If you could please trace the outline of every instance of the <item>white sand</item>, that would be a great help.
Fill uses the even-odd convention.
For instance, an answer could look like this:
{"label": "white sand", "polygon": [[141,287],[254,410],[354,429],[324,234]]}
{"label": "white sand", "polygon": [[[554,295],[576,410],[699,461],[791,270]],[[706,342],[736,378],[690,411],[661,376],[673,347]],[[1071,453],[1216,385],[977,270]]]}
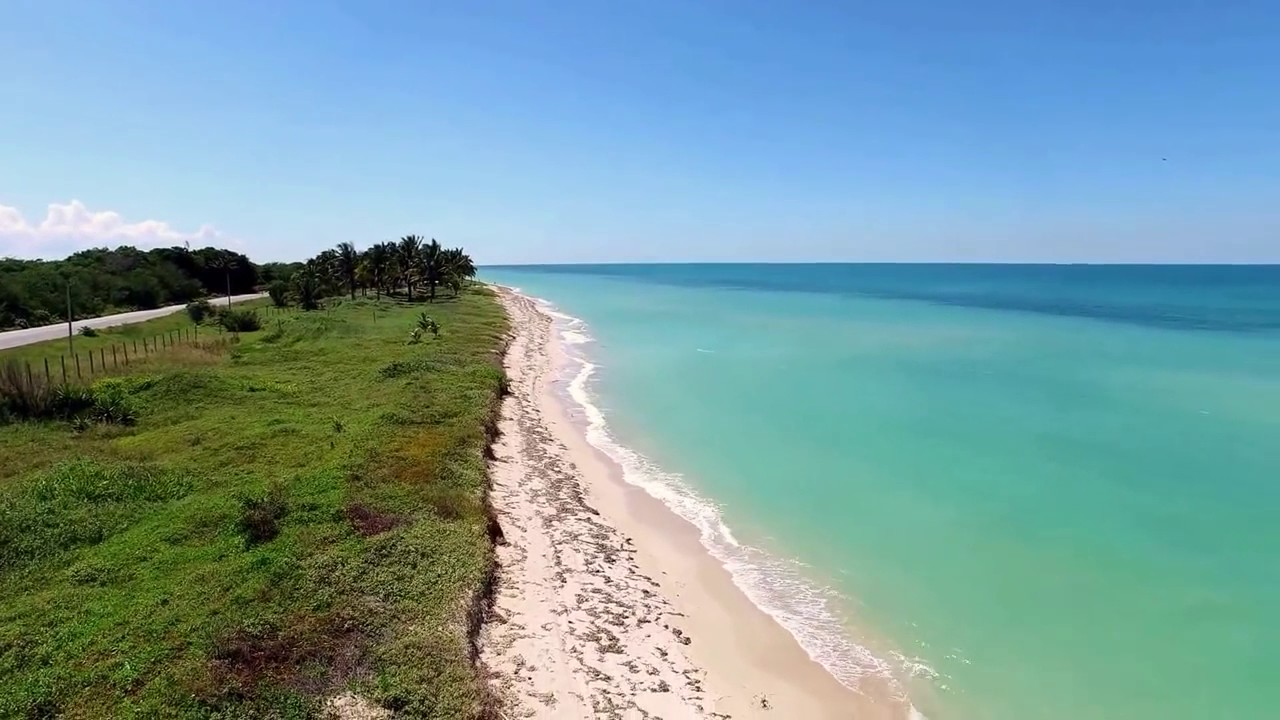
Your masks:
{"label": "white sand", "polygon": [[509,718],[901,718],[907,710],[878,691],[856,693],[844,687],[806,655],[789,633],[747,599],[722,566],[700,545],[696,529],[652,497],[622,480],[619,468],[590,446],[553,390],[567,360],[547,316],[530,299],[504,290],[501,294],[515,333],[505,362],[513,391],[504,404],[500,439],[495,448],[492,500],[507,543],[498,548],[500,571],[493,617],[483,631],[481,657]]}

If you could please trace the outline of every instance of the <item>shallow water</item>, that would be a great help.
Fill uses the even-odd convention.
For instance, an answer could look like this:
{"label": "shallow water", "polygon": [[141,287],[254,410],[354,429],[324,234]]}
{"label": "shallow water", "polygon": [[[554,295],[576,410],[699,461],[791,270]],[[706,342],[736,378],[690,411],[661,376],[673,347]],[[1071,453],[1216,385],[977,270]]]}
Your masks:
{"label": "shallow water", "polygon": [[795,632],[807,649],[851,685],[867,673],[891,673],[930,718],[1185,718],[1255,716],[1277,700],[1280,587],[1280,441],[1280,268],[980,266],[680,266],[485,268],[481,276],[547,300],[565,315],[560,328],[585,362],[572,393],[598,412],[591,438],[628,466],[628,474],[699,525],[705,542],[753,598]]}

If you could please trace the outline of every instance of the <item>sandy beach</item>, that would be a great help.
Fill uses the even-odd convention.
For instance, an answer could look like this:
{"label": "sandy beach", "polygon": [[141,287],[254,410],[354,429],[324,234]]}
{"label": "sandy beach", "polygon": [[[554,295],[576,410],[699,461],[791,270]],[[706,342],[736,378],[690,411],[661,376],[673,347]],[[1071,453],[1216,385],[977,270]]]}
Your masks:
{"label": "sandy beach", "polygon": [[701,546],[696,529],[652,496],[622,480],[620,468],[589,444],[556,391],[568,359],[547,315],[529,298],[501,289],[501,299],[511,319],[513,336],[505,363],[511,382],[492,465],[492,499],[506,542],[498,548],[500,571],[492,617],[482,632],[481,657],[509,718],[902,718],[908,710],[879,688],[847,689],[807,655],[787,630],[750,602],[723,567]]}

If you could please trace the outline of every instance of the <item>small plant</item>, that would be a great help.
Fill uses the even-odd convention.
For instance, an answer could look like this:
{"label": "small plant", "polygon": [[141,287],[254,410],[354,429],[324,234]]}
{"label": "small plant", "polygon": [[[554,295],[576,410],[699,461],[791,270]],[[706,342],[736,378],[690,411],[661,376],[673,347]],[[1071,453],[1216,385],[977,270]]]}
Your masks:
{"label": "small plant", "polygon": [[186,311],[189,317],[193,322],[198,324],[214,313],[213,306],[206,300],[202,299],[189,303],[186,307]]}
{"label": "small plant", "polygon": [[331,422],[332,422],[332,427],[335,434],[341,434],[345,427],[342,421],[338,418],[334,417]]}
{"label": "small plant", "polygon": [[221,327],[230,332],[247,332],[256,331],[261,328],[261,321],[256,311],[246,310],[227,309],[218,314],[218,321]]}
{"label": "small plant", "polygon": [[53,394],[52,409],[58,416],[69,418],[76,418],[85,416],[94,407],[96,400],[93,391],[86,387],[72,386],[63,386],[55,390]]}
{"label": "small plant", "polygon": [[438,322],[424,313],[421,313],[417,320],[417,329],[423,332],[430,332],[434,337],[438,337],[440,328]]}
{"label": "small plant", "polygon": [[90,326],[82,326],[78,331],[79,335],[90,338],[95,337],[99,335],[98,331],[94,328]]}
{"label": "small plant", "polygon": [[94,402],[91,412],[91,419],[101,423],[109,423],[123,425],[133,425],[136,421],[136,412],[124,388],[120,386],[111,386],[97,391],[93,393]]}
{"label": "small plant", "polygon": [[283,486],[277,483],[270,486],[263,496],[242,496],[238,498],[241,506],[241,511],[237,527],[244,536],[246,548],[269,541],[277,537],[280,531],[280,522],[289,512],[286,492]]}
{"label": "small plant", "polygon": [[407,344],[417,344],[421,343],[423,331],[419,328],[413,328],[409,335],[409,339]]}

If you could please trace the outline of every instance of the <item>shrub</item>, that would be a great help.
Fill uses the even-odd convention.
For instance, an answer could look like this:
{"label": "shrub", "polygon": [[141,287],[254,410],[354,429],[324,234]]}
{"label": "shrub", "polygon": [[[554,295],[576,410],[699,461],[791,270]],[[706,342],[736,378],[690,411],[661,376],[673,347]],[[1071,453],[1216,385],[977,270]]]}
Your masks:
{"label": "shrub", "polygon": [[285,488],[279,484],[273,484],[263,496],[243,496],[239,498],[241,512],[238,522],[238,528],[244,536],[246,547],[270,541],[279,535],[279,523],[289,512]]}
{"label": "shrub", "polygon": [[287,306],[288,302],[288,284],[282,280],[274,280],[268,287],[267,292],[275,307],[281,308]]}
{"label": "shrub", "polygon": [[227,309],[218,314],[218,323],[229,332],[245,332],[256,331],[261,328],[261,321],[256,311],[248,310]]}
{"label": "shrub", "polygon": [[83,326],[78,330],[78,334],[84,337],[96,337],[100,334],[98,332],[95,328],[88,326]]}
{"label": "shrub", "polygon": [[197,324],[203,322],[205,318],[213,314],[214,310],[212,306],[207,300],[202,299],[189,303],[186,307],[186,311],[191,320]]}

